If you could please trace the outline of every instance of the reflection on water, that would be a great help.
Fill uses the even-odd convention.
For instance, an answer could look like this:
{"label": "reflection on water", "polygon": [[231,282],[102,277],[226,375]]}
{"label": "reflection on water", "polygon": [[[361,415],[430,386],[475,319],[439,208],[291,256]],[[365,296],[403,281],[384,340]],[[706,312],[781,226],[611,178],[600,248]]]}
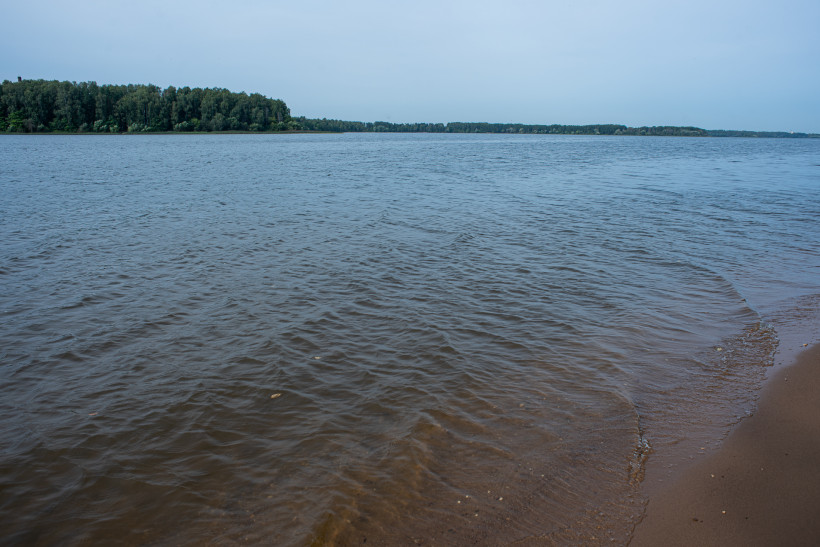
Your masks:
{"label": "reflection on water", "polygon": [[0,515],[4,536],[13,543],[72,544],[95,542],[157,543],[398,544],[625,542],[644,505],[638,486],[646,459],[663,457],[680,440],[700,430],[712,434],[753,404],[753,391],[772,355],[777,335],[759,312],[781,298],[817,294],[820,142],[807,140],[613,138],[494,135],[251,135],[217,136],[5,137],[0,148],[0,349],[3,390],[0,418]]}

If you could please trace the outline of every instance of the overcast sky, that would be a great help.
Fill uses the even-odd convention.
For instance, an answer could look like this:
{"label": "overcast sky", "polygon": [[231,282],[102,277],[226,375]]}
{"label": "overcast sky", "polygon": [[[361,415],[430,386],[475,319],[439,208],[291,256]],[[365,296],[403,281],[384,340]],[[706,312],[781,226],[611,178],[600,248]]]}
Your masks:
{"label": "overcast sky", "polygon": [[369,0],[231,1],[46,1],[4,2],[0,35],[0,80],[22,78],[228,88],[285,100],[294,115],[363,121],[424,122],[475,121],[559,124],[622,123],[629,125],[692,125],[708,128],[820,132],[820,0],[679,0],[409,1]]}

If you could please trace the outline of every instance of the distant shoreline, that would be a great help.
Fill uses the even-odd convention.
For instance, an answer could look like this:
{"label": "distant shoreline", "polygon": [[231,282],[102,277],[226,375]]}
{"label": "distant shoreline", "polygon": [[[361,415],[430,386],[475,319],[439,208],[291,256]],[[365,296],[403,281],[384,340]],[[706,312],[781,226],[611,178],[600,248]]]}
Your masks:
{"label": "distant shoreline", "polygon": [[332,134],[361,133],[423,134],[468,134],[497,135],[543,135],[566,136],[633,137],[669,137],[692,138],[740,138],[763,139],[815,139],[820,138],[820,134],[797,134],[788,136],[768,134],[764,132],[730,132],[734,133],[751,133],[726,135],[713,133],[727,132],[723,130],[710,131],[706,129],[707,134],[700,135],[630,134],[572,133],[500,132],[485,131],[469,132],[404,131],[341,131],[300,129],[298,130],[270,131],[231,130],[227,131],[201,131],[191,132],[169,131],[111,132],[107,133],[68,131],[20,132],[10,132],[0,131],[0,136],[128,136],[151,135],[176,135],[180,136],[207,135],[260,135],[311,134],[323,135]]}
{"label": "distant shoreline", "polygon": [[86,82],[27,80],[18,77],[18,82],[4,81],[0,85],[0,133],[23,134],[106,134],[249,133],[256,134],[304,132],[331,133],[357,132],[512,134],[721,137],[778,138],[820,138],[820,134],[782,131],[708,130],[692,126],[631,126],[610,123],[575,125],[472,122],[437,122],[395,123],[382,121],[366,122],[321,118],[293,117],[285,102],[280,99],[272,99],[257,93],[234,92],[220,88],[160,87],[150,84],[109,85]]}
{"label": "distant shoreline", "polygon": [[321,130],[333,132],[411,132],[448,133],[526,134],[604,135],[619,136],[673,136],[696,137],[738,137],[761,138],[820,138],[820,134],[778,131],[708,130],[691,126],[648,126],[632,127],[621,124],[593,124],[579,125],[470,122],[422,123],[361,122],[327,119],[308,119],[304,117],[297,117],[292,120],[303,129]]}

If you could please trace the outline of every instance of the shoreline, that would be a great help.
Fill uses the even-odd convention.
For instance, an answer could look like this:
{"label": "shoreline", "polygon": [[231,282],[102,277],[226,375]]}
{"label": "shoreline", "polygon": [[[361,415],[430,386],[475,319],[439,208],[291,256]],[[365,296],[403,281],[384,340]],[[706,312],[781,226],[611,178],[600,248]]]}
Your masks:
{"label": "shoreline", "polygon": [[787,366],[775,366],[761,392],[757,411],[736,426],[717,450],[681,472],[671,484],[660,488],[650,496],[644,517],[636,527],[629,545],[635,547],[655,545],[814,545],[820,542],[820,522],[816,517],[820,495],[820,399],[820,343],[802,350]]}
{"label": "shoreline", "polygon": [[232,134],[253,135],[304,134],[429,134],[439,135],[448,134],[453,135],[464,134],[487,135],[541,135],[579,137],[587,137],[591,136],[620,138],[627,137],[689,138],[744,139],[763,139],[792,140],[815,139],[820,138],[820,134],[805,134],[805,136],[741,135],[676,135],[654,134],[608,134],[586,133],[538,133],[534,132],[512,133],[489,131],[474,132],[458,131],[447,132],[423,131],[343,131],[292,129],[291,130],[271,131],[232,130],[218,131],[133,131],[115,132],[71,131],[11,132],[0,130],[0,136],[28,135],[75,136],[171,135],[228,135]]}

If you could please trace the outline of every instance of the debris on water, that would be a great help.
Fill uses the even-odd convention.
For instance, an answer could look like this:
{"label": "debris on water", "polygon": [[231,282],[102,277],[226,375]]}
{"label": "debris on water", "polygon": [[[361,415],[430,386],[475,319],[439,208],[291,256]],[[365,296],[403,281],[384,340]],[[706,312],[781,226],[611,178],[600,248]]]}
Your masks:
{"label": "debris on water", "polygon": [[271,399],[275,399],[281,396],[283,394],[279,393],[275,393],[270,396]]}
{"label": "debris on water", "polygon": [[719,346],[718,346],[714,349],[719,352],[723,351],[724,348]]}
{"label": "debris on water", "polygon": [[321,358],[321,356],[314,356],[313,359],[316,360],[320,360]]}
{"label": "debris on water", "polygon": [[97,412],[93,412],[88,414],[90,416],[95,416],[99,414]]}

